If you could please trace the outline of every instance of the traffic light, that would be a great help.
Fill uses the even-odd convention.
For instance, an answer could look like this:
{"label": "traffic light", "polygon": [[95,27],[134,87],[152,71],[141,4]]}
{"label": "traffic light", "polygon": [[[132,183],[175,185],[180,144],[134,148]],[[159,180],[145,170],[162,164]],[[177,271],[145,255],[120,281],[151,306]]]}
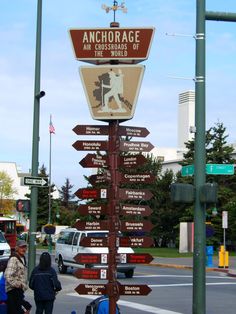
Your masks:
{"label": "traffic light", "polygon": [[192,203],[194,200],[194,186],[190,184],[176,183],[172,184],[171,185],[170,190],[171,200],[172,202],[181,203]]}
{"label": "traffic light", "polygon": [[30,200],[24,200],[18,199],[16,202],[16,209],[18,212],[22,212],[29,213],[30,211]]}
{"label": "traffic light", "polygon": [[217,194],[218,190],[218,184],[214,182],[215,183],[206,183],[201,187],[200,192],[200,201],[203,203],[217,203],[218,198]]}

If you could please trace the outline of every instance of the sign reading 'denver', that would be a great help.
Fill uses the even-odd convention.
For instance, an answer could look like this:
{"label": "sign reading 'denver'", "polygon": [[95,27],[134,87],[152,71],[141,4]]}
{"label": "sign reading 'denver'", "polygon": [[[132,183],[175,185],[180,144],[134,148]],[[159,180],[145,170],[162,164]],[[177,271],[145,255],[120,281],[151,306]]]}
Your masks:
{"label": "sign reading 'denver'", "polygon": [[87,99],[91,115],[93,119],[105,121],[108,120],[127,120],[133,117],[140,87],[142,81],[144,70],[144,66],[122,66],[118,65],[114,66],[87,67],[81,67],[80,72],[81,78]]}
{"label": "sign reading 'denver'", "polygon": [[154,28],[98,28],[94,29],[71,29],[70,34],[74,49],[75,57],[79,60],[96,64],[102,63],[106,60],[121,60],[127,63],[138,63],[148,58],[149,50],[154,32]]}

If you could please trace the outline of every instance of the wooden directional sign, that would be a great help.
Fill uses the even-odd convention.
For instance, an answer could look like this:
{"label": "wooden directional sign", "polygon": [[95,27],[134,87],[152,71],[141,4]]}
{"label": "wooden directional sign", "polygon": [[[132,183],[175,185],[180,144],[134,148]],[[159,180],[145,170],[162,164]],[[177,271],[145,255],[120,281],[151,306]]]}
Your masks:
{"label": "wooden directional sign", "polygon": [[145,236],[144,237],[138,236],[132,236],[128,237],[119,237],[118,239],[119,243],[119,247],[149,247],[153,246],[154,242],[153,238]]}
{"label": "wooden directional sign", "polygon": [[153,290],[147,285],[123,285],[119,284],[119,293],[120,295],[133,296],[143,295],[147,295]]}
{"label": "wooden directional sign", "polygon": [[144,221],[121,221],[121,228],[120,228],[122,232],[129,231],[127,232],[136,231],[142,231],[149,232],[154,227],[150,221],[146,221],[146,220]]}
{"label": "wooden directional sign", "polygon": [[107,166],[108,164],[108,158],[107,156],[103,156],[89,153],[79,162],[82,167],[87,168],[102,168]]}
{"label": "wooden directional sign", "polygon": [[48,178],[46,177],[24,177],[24,182],[23,180],[24,185],[32,186],[43,187],[47,187],[48,185]]}
{"label": "wooden directional sign", "polygon": [[91,141],[93,140],[88,141],[78,140],[72,145],[76,150],[81,151],[89,151],[93,150],[97,151],[100,150],[104,151],[108,150],[108,142],[106,141]]}
{"label": "wooden directional sign", "polygon": [[80,241],[80,245],[86,247],[107,247],[108,245],[108,238],[106,237],[85,237]]}
{"label": "wooden directional sign", "polygon": [[72,129],[78,135],[108,135],[108,131],[109,129],[107,125],[78,125]]}
{"label": "wooden directional sign", "polygon": [[148,200],[152,198],[153,196],[153,195],[149,190],[145,189],[119,189],[119,198],[123,200]]}
{"label": "wooden directional sign", "polygon": [[74,258],[75,261],[80,264],[107,264],[108,260],[108,254],[103,253],[101,254],[92,254],[78,253]]}
{"label": "wooden directional sign", "polygon": [[147,216],[151,215],[152,211],[150,207],[147,205],[136,205],[128,204],[124,204],[122,205],[121,206],[121,210],[120,214],[125,215],[134,215]]}
{"label": "wooden directional sign", "polygon": [[120,178],[121,183],[153,183],[156,178],[155,176],[149,173],[138,174],[126,173],[121,173],[119,177],[121,177]]}
{"label": "wooden directional sign", "polygon": [[103,199],[107,198],[107,189],[98,189],[86,188],[83,188],[79,189],[74,193],[78,198],[83,199]]}
{"label": "wooden directional sign", "polygon": [[107,279],[107,274],[108,270],[106,269],[90,269],[84,268],[86,269],[78,269],[74,272],[74,276],[78,278],[87,279]]}
{"label": "wooden directional sign", "polygon": [[84,216],[89,215],[100,215],[107,214],[107,206],[105,205],[89,204],[87,205],[83,204],[78,207],[78,212],[79,210],[80,215]]}
{"label": "wooden directional sign", "polygon": [[121,156],[120,159],[120,166],[126,168],[137,168],[135,167],[140,166],[146,163],[147,159],[146,160],[145,156],[138,154],[140,155],[125,156]]}
{"label": "wooden directional sign", "polygon": [[79,294],[96,295],[105,295],[106,293],[106,285],[102,284],[79,284],[75,289],[75,291]]}
{"label": "wooden directional sign", "polygon": [[108,172],[105,172],[105,173],[98,175],[100,174],[96,175],[91,175],[88,179],[89,183],[94,186],[95,185],[103,183],[106,183],[110,181],[111,179],[111,177]]}
{"label": "wooden directional sign", "polygon": [[86,62],[97,64],[102,63],[107,60],[107,62],[114,59],[125,61],[125,63],[138,63],[148,58],[149,51],[154,32],[154,28],[96,28],[94,29],[70,29],[70,34],[74,49],[75,57],[79,60]]}
{"label": "wooden directional sign", "polygon": [[119,263],[138,263],[136,264],[143,263],[147,264],[150,263],[153,259],[153,257],[148,253],[122,253],[117,255],[119,255]]}
{"label": "wooden directional sign", "polygon": [[145,137],[150,133],[146,128],[142,127],[124,126],[119,126],[119,131],[118,131],[120,136],[124,136],[139,137]]}
{"label": "wooden directional sign", "polygon": [[149,152],[155,147],[149,142],[141,142],[125,141],[121,141],[120,144],[120,149],[121,151],[130,152]]}
{"label": "wooden directional sign", "polygon": [[88,221],[77,221],[73,226],[79,230],[108,230],[108,221],[103,220],[105,221],[99,220],[101,221],[92,221],[94,222]]}

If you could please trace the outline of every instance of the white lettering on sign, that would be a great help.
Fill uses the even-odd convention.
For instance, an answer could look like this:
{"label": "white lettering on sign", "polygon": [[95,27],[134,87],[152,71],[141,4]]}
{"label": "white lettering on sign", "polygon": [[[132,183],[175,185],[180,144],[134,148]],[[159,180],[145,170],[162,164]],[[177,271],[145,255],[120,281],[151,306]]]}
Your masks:
{"label": "white lettering on sign", "polygon": [[140,31],[138,30],[125,30],[121,33],[120,31],[115,31],[99,30],[96,30],[92,31],[85,31],[83,35],[83,43],[85,44],[98,43],[127,43],[139,43],[140,41],[139,34],[140,36]]}

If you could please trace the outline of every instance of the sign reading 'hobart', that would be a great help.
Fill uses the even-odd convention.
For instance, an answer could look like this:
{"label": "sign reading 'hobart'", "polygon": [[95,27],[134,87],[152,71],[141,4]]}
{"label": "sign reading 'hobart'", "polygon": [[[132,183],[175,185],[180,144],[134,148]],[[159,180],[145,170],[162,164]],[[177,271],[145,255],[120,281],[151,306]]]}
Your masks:
{"label": "sign reading 'hobart'", "polygon": [[135,63],[140,62],[148,58],[149,50],[154,31],[154,28],[98,28],[94,29],[71,29],[70,32],[72,42],[74,47],[75,57],[79,60],[96,64],[104,63],[104,59],[110,60],[114,59],[130,61],[130,63]]}

